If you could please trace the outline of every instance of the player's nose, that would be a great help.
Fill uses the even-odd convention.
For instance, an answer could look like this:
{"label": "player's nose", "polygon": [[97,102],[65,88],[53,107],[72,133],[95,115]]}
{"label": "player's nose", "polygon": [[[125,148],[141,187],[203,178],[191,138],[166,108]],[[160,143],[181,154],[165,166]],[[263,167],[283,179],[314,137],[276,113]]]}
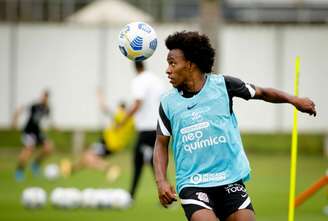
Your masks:
{"label": "player's nose", "polygon": [[166,73],[169,77],[172,73],[172,72],[169,66],[166,70]]}

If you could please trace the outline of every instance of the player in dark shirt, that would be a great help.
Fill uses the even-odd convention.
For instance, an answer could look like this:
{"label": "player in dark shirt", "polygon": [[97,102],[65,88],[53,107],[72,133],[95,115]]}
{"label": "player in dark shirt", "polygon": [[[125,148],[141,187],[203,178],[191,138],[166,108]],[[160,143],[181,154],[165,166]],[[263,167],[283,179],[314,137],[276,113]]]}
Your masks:
{"label": "player in dark shirt", "polygon": [[13,122],[13,126],[16,127],[18,118],[24,109],[27,109],[29,113],[28,119],[22,131],[22,140],[24,147],[20,153],[16,170],[15,177],[17,181],[22,181],[24,178],[24,170],[35,149],[35,147],[42,146],[42,148],[36,157],[32,164],[32,170],[33,174],[37,175],[39,173],[41,161],[52,152],[53,148],[51,143],[46,137],[43,132],[40,124],[43,118],[49,117],[50,111],[48,104],[49,96],[49,91],[44,91],[39,102],[34,103],[27,107],[20,108],[15,112]]}

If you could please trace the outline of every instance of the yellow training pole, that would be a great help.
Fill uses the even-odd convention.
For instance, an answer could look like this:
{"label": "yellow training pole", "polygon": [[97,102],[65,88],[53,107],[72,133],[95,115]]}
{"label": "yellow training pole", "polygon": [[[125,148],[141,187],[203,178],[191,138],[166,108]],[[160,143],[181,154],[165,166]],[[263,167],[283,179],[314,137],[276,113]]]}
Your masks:
{"label": "yellow training pole", "polygon": [[[298,123],[297,109],[294,106],[293,115],[293,127],[292,136],[291,153],[290,174],[290,181],[289,202],[288,221],[294,221],[295,213],[294,215],[295,203],[295,197],[296,177],[297,153]],[[295,66],[295,70],[294,91],[294,96],[298,96],[299,73],[300,65],[300,57],[298,56],[296,57]]]}

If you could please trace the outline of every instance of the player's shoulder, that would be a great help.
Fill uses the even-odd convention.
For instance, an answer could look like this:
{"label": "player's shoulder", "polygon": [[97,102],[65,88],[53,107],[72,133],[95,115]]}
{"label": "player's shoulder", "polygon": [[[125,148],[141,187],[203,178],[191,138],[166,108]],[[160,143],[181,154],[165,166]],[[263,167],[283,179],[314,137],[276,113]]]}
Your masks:
{"label": "player's shoulder", "polygon": [[176,88],[172,88],[164,92],[161,96],[161,103],[167,102],[177,95],[177,90]]}
{"label": "player's shoulder", "polygon": [[210,74],[206,74],[206,76],[213,80],[220,80],[224,79],[224,75],[220,73],[208,73]]}
{"label": "player's shoulder", "polygon": [[210,73],[212,74],[207,74],[207,78],[209,78],[209,81],[215,84],[224,84],[225,82],[225,76],[222,74]]}
{"label": "player's shoulder", "polygon": [[223,77],[226,82],[229,81],[240,81],[240,78],[238,77],[235,76],[237,75],[228,74],[224,74]]}
{"label": "player's shoulder", "polygon": [[245,83],[241,78],[231,75],[224,75],[224,80],[228,88],[229,87],[240,87],[245,85]]}
{"label": "player's shoulder", "polygon": [[42,103],[38,102],[33,102],[35,103],[31,103],[30,106],[32,109],[42,109],[43,107]]}

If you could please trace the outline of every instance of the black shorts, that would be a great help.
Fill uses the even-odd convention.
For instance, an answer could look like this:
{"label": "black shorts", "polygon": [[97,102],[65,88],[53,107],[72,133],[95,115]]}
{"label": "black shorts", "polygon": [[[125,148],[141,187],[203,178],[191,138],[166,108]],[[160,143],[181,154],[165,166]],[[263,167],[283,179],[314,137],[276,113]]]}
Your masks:
{"label": "black shorts", "polygon": [[190,220],[193,213],[197,211],[205,208],[213,211],[218,218],[223,221],[236,211],[242,209],[249,209],[254,211],[250,198],[247,193],[245,186],[242,181],[237,181],[237,182],[227,185],[215,187],[187,187],[182,189],[179,195],[183,209],[184,209],[186,217]]}
{"label": "black shorts", "polygon": [[98,141],[98,142],[92,144],[91,148],[93,153],[94,153],[98,156],[105,157],[111,155],[112,153],[107,146],[103,137],[101,137]]}
{"label": "black shorts", "polygon": [[27,147],[33,147],[43,145],[46,139],[46,136],[40,131],[23,131],[22,136],[22,143]]}

